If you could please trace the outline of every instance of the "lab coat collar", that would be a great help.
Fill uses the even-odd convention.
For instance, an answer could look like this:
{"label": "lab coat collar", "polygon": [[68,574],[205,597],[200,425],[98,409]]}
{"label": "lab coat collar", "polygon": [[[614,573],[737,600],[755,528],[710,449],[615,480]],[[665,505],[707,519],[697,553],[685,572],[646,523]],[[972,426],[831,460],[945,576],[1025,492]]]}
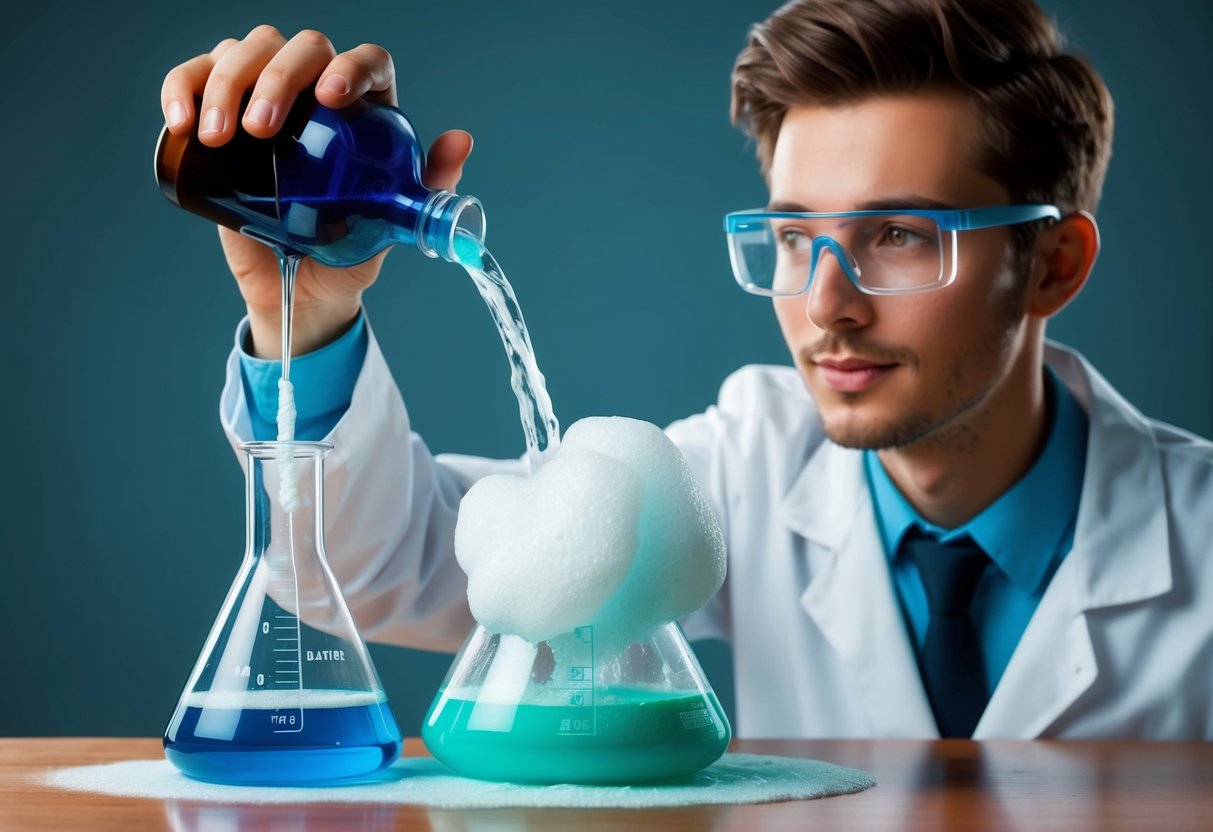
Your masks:
{"label": "lab coat collar", "polygon": [[[975,731],[974,737],[1039,737],[1095,680],[1099,672],[1084,613],[1147,600],[1169,592],[1172,585],[1164,487],[1158,451],[1146,419],[1080,356],[1050,342],[1045,359],[1089,415],[1088,450],[1073,546],[1051,581]],[[828,550],[800,601],[841,660],[877,736],[938,736],[876,528],[874,509],[863,471],[862,453],[822,440],[788,490],[779,508],[782,519],[792,531]]]}
{"label": "lab coat collar", "polygon": [[1137,602],[1162,595],[1172,588],[1166,496],[1159,452],[1148,420],[1116,391],[1081,355],[1050,342],[1046,347],[1046,360],[1088,413],[1089,431],[1083,494],[1079,504],[1073,549],[1066,559],[1071,562],[1072,604],[1082,611]]}
{"label": "lab coat collar", "polygon": [[1165,490],[1159,453],[1148,421],[1078,354],[1050,342],[1046,347],[1046,360],[1088,413],[1089,429],[1083,492],[1079,505],[1073,546],[1050,582],[975,730],[974,738],[1034,738],[1042,735],[1095,681],[1099,674],[1098,659],[1090,637],[1086,614],[1097,609],[1110,617],[1128,605],[1156,599],[1172,590],[1172,574]]}
{"label": "lab coat collar", "polygon": [[779,511],[785,524],[803,537],[830,549],[837,550],[849,533],[862,499],[871,502],[862,465],[862,451],[843,448],[825,438],[814,452],[783,498]]}
{"label": "lab coat collar", "polygon": [[876,736],[899,737],[939,736],[917,668],[915,658],[878,535],[873,505],[863,472],[861,452],[845,449],[825,440],[813,454],[781,504],[781,515],[791,529],[827,550],[800,602],[837,655]]}

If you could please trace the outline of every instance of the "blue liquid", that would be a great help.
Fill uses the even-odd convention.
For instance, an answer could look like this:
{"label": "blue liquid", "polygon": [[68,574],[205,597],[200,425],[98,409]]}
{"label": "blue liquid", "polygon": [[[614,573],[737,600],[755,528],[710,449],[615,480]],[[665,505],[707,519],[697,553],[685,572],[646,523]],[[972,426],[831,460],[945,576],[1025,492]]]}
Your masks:
{"label": "blue liquid", "polygon": [[317,783],[357,778],[385,768],[397,758],[402,746],[401,734],[386,702],[348,707],[225,710],[207,707],[207,720],[236,726],[230,740],[196,735],[204,709],[188,705],[175,717],[163,740],[167,759],[177,768],[192,778],[213,782],[244,785]]}

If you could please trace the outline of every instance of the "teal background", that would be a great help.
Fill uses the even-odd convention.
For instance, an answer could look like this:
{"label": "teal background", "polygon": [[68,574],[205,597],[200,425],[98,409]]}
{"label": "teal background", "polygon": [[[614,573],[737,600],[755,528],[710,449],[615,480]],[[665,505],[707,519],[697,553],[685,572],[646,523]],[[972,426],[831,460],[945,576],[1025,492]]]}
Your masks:
{"label": "teal background", "polygon": [[[486,204],[490,244],[517,289],[561,424],[592,414],[622,414],[663,424],[708,406],[727,372],[746,362],[788,362],[768,305],[735,289],[720,231],[722,213],[766,202],[751,149],[727,121],[729,72],[749,24],[773,10],[768,2],[399,2],[219,2],[208,4],[75,4],[46,0],[8,13],[0,37],[5,100],[0,112],[1,365],[5,475],[0,480],[0,735],[154,735],[162,731],[242,555],[242,474],[218,427],[216,402],[241,305],[210,225],[171,207],[152,182],[151,155],[161,120],[158,89],[169,67],[265,20],[289,34],[306,27],[322,29],[341,50],[376,40],[396,55],[402,104],[424,139],[458,126],[477,138],[461,188]],[[1100,218],[1106,245],[1088,289],[1051,327],[1052,336],[1076,346],[1146,413],[1207,436],[1213,434],[1213,285],[1207,203],[1213,190],[1210,132],[1212,8],[1206,0],[1154,3],[1053,0],[1044,4],[1103,73],[1117,101],[1117,138]],[[523,444],[500,343],[474,287],[457,268],[399,250],[367,297],[369,313],[419,429],[435,450],[516,456]],[[373,653],[404,732],[414,735],[450,657],[376,646]],[[733,707],[728,650],[713,642],[696,648],[727,708]]]}

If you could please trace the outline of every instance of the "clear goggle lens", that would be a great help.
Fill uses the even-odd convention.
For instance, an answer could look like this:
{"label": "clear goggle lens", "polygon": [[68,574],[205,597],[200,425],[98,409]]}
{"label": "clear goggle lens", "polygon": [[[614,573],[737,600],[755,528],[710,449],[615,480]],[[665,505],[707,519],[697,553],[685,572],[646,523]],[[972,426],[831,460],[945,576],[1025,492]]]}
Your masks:
{"label": "clear goggle lens", "polygon": [[744,290],[757,294],[777,296],[796,295],[806,291],[826,255],[833,256],[850,280],[863,291],[872,294],[896,294],[934,289],[951,282],[955,275],[956,231],[942,230],[934,219],[920,215],[889,212],[856,217],[822,217],[740,218],[727,234],[735,278]]}

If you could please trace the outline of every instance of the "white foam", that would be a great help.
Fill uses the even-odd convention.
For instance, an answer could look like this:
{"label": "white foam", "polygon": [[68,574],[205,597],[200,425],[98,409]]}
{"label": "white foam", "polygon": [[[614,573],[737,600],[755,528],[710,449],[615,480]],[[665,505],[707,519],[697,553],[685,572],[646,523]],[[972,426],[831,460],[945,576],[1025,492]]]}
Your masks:
{"label": "white foam", "polygon": [[569,427],[563,441],[608,455],[627,465],[644,482],[644,496],[638,520],[638,534],[634,562],[623,585],[591,621],[626,642],[643,637],[660,624],[680,618],[698,609],[720,589],[726,573],[726,552],[722,533],[681,452],[659,427],[642,421],[617,417],[583,419]]}
{"label": "white foam", "polygon": [[544,641],[588,621],[624,581],[634,556],[643,485],[626,466],[604,455],[566,445],[531,478],[496,474],[477,482],[462,500],[455,535],[455,548],[459,563],[469,577],[468,598],[474,616],[491,631],[514,634],[532,642]]}
{"label": "white foam", "polygon": [[323,689],[283,690],[260,690],[238,691],[229,690],[193,691],[185,695],[182,700],[184,704],[190,707],[221,710],[276,710],[297,708],[310,709],[330,709],[359,707],[385,703],[386,695],[381,691],[363,691]]}
{"label": "white foam", "polygon": [[468,491],[461,505],[455,536],[456,557],[469,578],[468,602],[476,619],[491,631],[515,634],[532,642],[545,641],[585,623],[638,638],[700,607],[721,587],[725,572],[724,539],[680,451],[655,424],[619,417],[592,417],[570,426],[557,453],[531,478],[502,475],[483,478]]}
{"label": "white foam", "polygon": [[635,808],[708,804],[748,804],[859,792],[876,784],[868,773],[814,760],[730,753],[682,783],[617,787],[560,785],[543,786],[488,782],[458,777],[432,758],[406,758],[356,784],[321,787],[228,786],[191,780],[163,759],[129,761],[41,772],[32,779],[41,785],[73,791],[164,800],[173,828],[239,828],[248,822],[248,804],[348,803],[357,817],[348,827],[382,827],[382,804],[407,804],[454,809],[520,807]]}
{"label": "white foam", "polygon": [[[298,478],[297,469],[294,457],[289,447],[282,447],[276,455],[279,471],[279,501],[285,512],[292,513],[299,508]],[[278,442],[294,442],[297,416],[293,384],[285,377],[278,381],[279,397],[277,414]]]}

